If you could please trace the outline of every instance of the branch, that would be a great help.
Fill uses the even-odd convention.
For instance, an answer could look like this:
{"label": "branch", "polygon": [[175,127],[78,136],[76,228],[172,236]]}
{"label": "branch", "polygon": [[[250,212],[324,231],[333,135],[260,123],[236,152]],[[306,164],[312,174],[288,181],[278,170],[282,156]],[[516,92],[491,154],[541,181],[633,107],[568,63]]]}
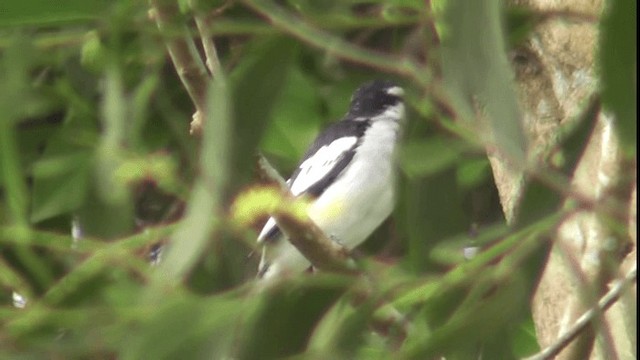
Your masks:
{"label": "branch", "polygon": [[201,133],[205,115],[207,110],[207,89],[212,77],[207,73],[207,68],[217,81],[224,81],[214,42],[209,38],[210,20],[198,14],[194,15],[199,32],[206,59],[206,68],[192,38],[184,35],[180,37],[173,36],[169,30],[176,27],[185,28],[184,33],[189,33],[184,25],[177,25],[174,20],[178,10],[176,3],[160,0],[151,0],[152,12],[152,17],[155,21],[165,41],[170,57],[179,77],[191,99],[196,110],[192,118],[190,133],[197,136]]}
{"label": "branch", "polygon": [[278,225],[293,246],[309,260],[314,267],[322,271],[326,271],[353,275],[357,273],[355,265],[351,260],[348,250],[332,240],[310,219],[306,213],[306,209],[303,205],[303,212],[281,211],[277,211],[272,215]]}
{"label": "branch", "polygon": [[587,329],[592,321],[616,302],[624,291],[634,282],[637,280],[637,268],[634,268],[622,279],[616,282],[613,286],[610,291],[601,298],[597,306],[587,311],[575,322],[573,326],[556,340],[556,342],[535,355],[528,357],[522,360],[547,360],[553,358],[565,348],[583,332]]}
{"label": "branch", "polygon": [[198,13],[194,15],[195,20],[200,36],[206,59],[205,63],[209,71],[215,80],[219,80],[222,76],[222,68],[220,63],[218,57],[214,42],[211,38],[211,22],[210,17],[206,17]]}
{"label": "branch", "polygon": [[328,237],[308,216],[305,205],[295,199],[283,178],[277,172],[264,156],[259,155],[258,166],[261,176],[270,182],[278,185],[284,199],[288,200],[277,208],[272,215],[278,226],[283,232],[293,246],[319,270],[350,274],[356,274],[355,266],[352,262],[348,250]]}
{"label": "branch", "polygon": [[284,179],[262,154],[258,154],[257,166],[259,175],[262,179],[270,183],[278,185],[281,190],[285,191],[289,191],[288,187]]}
{"label": "branch", "polygon": [[171,2],[160,0],[151,0],[150,2],[152,7],[151,16],[155,21],[164,39],[168,52],[180,79],[188,93],[197,111],[204,115],[206,107],[206,94],[209,81],[209,77],[206,69],[200,57],[193,41],[190,37],[185,35],[178,37],[174,36],[170,30],[177,27],[185,28],[184,33],[189,34],[184,25],[177,25],[174,20],[175,16],[179,11],[175,2]]}
{"label": "branch", "polygon": [[245,0],[244,3],[269,21],[272,25],[313,46],[324,50],[344,59],[411,78],[422,84],[429,83],[430,77],[428,69],[419,65],[408,57],[398,57],[390,56],[351,44],[341,38],[316,28],[310,25],[271,1],[257,0]]}

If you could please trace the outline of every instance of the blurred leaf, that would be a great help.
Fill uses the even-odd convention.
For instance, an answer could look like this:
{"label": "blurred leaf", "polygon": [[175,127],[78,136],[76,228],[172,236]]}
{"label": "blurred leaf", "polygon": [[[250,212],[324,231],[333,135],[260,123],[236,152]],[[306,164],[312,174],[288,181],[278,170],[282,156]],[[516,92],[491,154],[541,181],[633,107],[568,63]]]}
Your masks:
{"label": "blurred leaf", "polygon": [[235,199],[231,207],[230,216],[230,220],[239,226],[244,227],[248,226],[262,216],[266,214],[271,213],[277,209],[283,201],[283,194],[277,187],[263,187],[255,186],[240,193]]}
{"label": "blurred leaf", "polygon": [[529,315],[513,332],[512,340],[513,353],[519,358],[523,358],[532,355],[540,350],[536,334],[535,325],[532,317]]}
{"label": "blurred leaf", "polygon": [[84,139],[88,140],[95,137],[97,129],[92,129],[91,125],[74,116],[70,116],[65,123],[50,139],[41,159],[34,163],[32,171],[33,179],[33,192],[31,222],[39,222],[43,220],[76,210],[84,201],[88,192],[93,168],[93,149],[77,139]]}
{"label": "blurred leaf", "polygon": [[255,313],[251,315],[252,321],[248,327],[242,343],[239,347],[240,352],[239,359],[271,359],[294,355],[304,349],[319,320],[344,292],[346,284],[344,280],[331,275],[319,275],[312,278],[299,277],[296,282],[290,281],[279,284],[280,286],[270,288],[261,298],[261,304]]}
{"label": "blurred leaf", "polygon": [[484,182],[491,177],[491,170],[489,160],[485,157],[480,157],[476,158],[466,159],[462,161],[457,169],[457,184],[463,189],[469,189],[475,187]]}
{"label": "blurred leaf", "polygon": [[434,136],[427,139],[419,140],[414,140],[406,143],[401,147],[400,158],[401,168],[409,178],[422,177],[427,177],[431,175],[453,166],[460,158],[465,150],[469,149],[468,145],[460,141],[454,139]]}
{"label": "blurred leaf", "polygon": [[[514,321],[514,316],[520,311],[522,304],[526,301],[522,278],[516,273],[504,281],[494,284],[486,283],[480,285],[486,289],[482,296],[459,307],[443,325],[436,327],[431,334],[415,334],[422,337],[421,341],[408,341],[404,353],[407,358],[431,358],[444,355],[447,359],[452,358],[468,358],[480,352],[483,343],[500,342],[503,349],[494,348],[492,352],[486,354],[487,358],[494,359],[507,359],[513,357],[504,355],[504,348],[508,350],[510,343],[501,336],[497,337],[503,329]],[[433,313],[439,312],[438,307],[427,303],[426,307],[433,307]],[[444,301],[439,306],[451,307],[451,303]],[[472,286],[479,286],[476,281]]]}
{"label": "blurred leaf", "polygon": [[94,30],[85,34],[84,39],[84,43],[81,50],[81,54],[80,63],[86,68],[97,73],[98,73],[104,70],[107,64],[107,50],[101,40],[98,32]]}
{"label": "blurred leaf", "polygon": [[210,85],[208,102],[209,106],[204,128],[202,146],[199,165],[203,175],[198,179],[190,196],[190,200],[183,222],[178,230],[172,236],[172,243],[166,256],[166,260],[161,263],[161,270],[156,278],[156,286],[164,283],[172,285],[180,283],[200,257],[212,230],[222,223],[217,213],[221,211],[224,192],[229,181],[229,149],[232,144],[230,138],[231,118],[227,86],[222,78]]}
{"label": "blurred leaf", "polygon": [[230,186],[236,188],[248,182],[254,168],[256,150],[271,117],[274,107],[284,88],[290,65],[297,48],[296,44],[290,40],[283,38],[278,38],[262,39],[249,45],[247,55],[230,76],[230,81],[232,92],[234,122],[233,126],[232,157],[231,164],[233,173],[229,176],[235,180]]}
{"label": "blurred leaf", "polygon": [[508,37],[508,43],[511,48],[515,47],[521,44],[530,37],[529,36],[534,29],[539,17],[535,11],[529,8],[520,6],[510,6],[506,10],[505,23],[506,33]]}
{"label": "blurred leaf", "polygon": [[26,227],[28,223],[28,205],[30,197],[25,178],[24,165],[20,163],[21,158],[16,126],[21,117],[36,116],[42,111],[42,97],[30,87],[29,75],[35,66],[34,49],[27,44],[24,37],[14,37],[10,47],[1,53],[0,62],[0,183],[2,191],[2,199],[7,202],[1,207],[8,212],[10,222]]}
{"label": "blurred leaf", "polygon": [[[502,3],[498,0],[480,0],[476,1],[448,0],[446,5],[445,16],[448,31],[442,38],[443,47],[442,58],[444,80],[456,112],[464,120],[476,119],[476,114],[480,112],[480,118],[486,118],[491,129],[492,139],[499,148],[515,164],[524,163],[527,146],[521,123],[521,116],[514,90],[513,75],[507,59],[500,12]],[[478,122],[475,128],[483,128]]]}
{"label": "blurred leaf", "polygon": [[425,178],[410,180],[407,186],[402,187],[402,207],[398,222],[398,228],[407,232],[408,240],[408,247],[407,259],[411,268],[418,273],[427,270],[434,270],[434,264],[427,261],[428,255],[436,244],[442,240],[460,233],[467,232],[469,225],[469,215],[462,206],[461,194],[457,187],[455,179],[455,173],[453,169],[448,169]]}
{"label": "blurred leaf", "polygon": [[292,67],[279,101],[273,110],[272,120],[266,130],[260,147],[266,152],[288,159],[292,167],[298,159],[300,159],[317,134],[320,125],[322,120],[319,113],[319,101],[315,84],[307,77],[301,71],[298,67]]}
{"label": "blurred leaf", "polygon": [[636,147],[637,141],[637,0],[612,0],[605,3],[607,7],[601,21],[601,44],[599,53],[601,70],[602,90],[602,98],[605,108],[612,111],[616,118],[616,126],[623,150],[632,157],[637,151]]}
{"label": "blurred leaf", "polygon": [[[238,299],[230,297],[215,297],[207,300],[189,296],[185,297],[172,296],[168,301],[159,304],[157,309],[151,313],[150,317],[144,316],[134,336],[123,337],[125,347],[122,355],[122,359],[140,359],[144,358],[155,359],[197,358],[227,358],[231,347],[234,333],[228,329],[230,324],[240,325],[238,322],[247,306],[239,306]],[[244,300],[251,303],[251,298]]]}
{"label": "blurred leaf", "polygon": [[45,0],[31,0],[27,1],[11,0],[4,0],[0,6],[0,26],[49,25],[60,23],[77,22],[84,22],[95,19],[102,15],[110,2],[105,0],[66,0],[53,2]]}
{"label": "blurred leaf", "polygon": [[369,301],[355,307],[351,303],[351,299],[342,299],[326,314],[314,332],[309,344],[308,349],[312,352],[324,353],[334,356],[352,356],[359,346],[361,346],[365,338],[366,333],[370,331],[369,325],[374,308],[374,304]]}

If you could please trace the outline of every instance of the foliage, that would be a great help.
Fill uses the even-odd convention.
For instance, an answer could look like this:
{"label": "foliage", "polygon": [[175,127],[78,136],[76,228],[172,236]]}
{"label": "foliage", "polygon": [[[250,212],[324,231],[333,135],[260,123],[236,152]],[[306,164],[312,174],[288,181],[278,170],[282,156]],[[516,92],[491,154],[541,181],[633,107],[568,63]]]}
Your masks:
{"label": "foliage", "polygon": [[[6,1],[0,11],[0,358],[276,358],[290,356],[317,358],[478,358],[514,358],[538,351],[528,303],[538,276],[541,244],[572,209],[560,207],[562,190],[586,144],[594,117],[588,115],[560,141],[567,163],[544,173],[562,182],[533,181],[526,191],[518,223],[505,225],[484,146],[488,140],[472,129],[477,96],[484,102],[495,144],[513,160],[523,164],[527,147],[513,93],[504,40],[529,25],[519,12],[509,23],[509,33],[502,29],[504,10],[499,0],[475,1],[471,12],[463,0],[429,1],[220,1],[180,2],[178,18],[189,27],[168,28],[162,35],[149,15],[149,3],[138,1],[70,1],[61,3]],[[374,78],[392,78],[406,88],[410,115],[399,157],[400,171],[399,202],[393,217],[361,248],[360,266],[367,276],[353,277],[334,274],[302,274],[261,292],[254,287],[257,258],[254,238],[266,214],[261,204],[247,204],[247,190],[260,181],[255,171],[256,153],[264,153],[283,174],[289,174],[319,129],[345,114],[351,92],[364,81]],[[207,95],[211,110],[201,138],[188,136],[193,106],[166,53],[165,42],[186,35],[198,38],[191,16],[211,13],[211,29],[227,81],[215,80]],[[626,50],[602,57],[603,101],[620,119],[625,148],[635,148],[635,113],[628,112],[631,99],[627,68],[615,68],[618,61],[631,64]],[[617,4],[604,24],[603,46],[617,47],[624,11]],[[161,244],[168,244],[159,265],[151,266],[148,257]],[[483,249],[473,260],[464,259],[462,249],[473,245]],[[242,226],[230,215],[238,196],[241,200]]]}

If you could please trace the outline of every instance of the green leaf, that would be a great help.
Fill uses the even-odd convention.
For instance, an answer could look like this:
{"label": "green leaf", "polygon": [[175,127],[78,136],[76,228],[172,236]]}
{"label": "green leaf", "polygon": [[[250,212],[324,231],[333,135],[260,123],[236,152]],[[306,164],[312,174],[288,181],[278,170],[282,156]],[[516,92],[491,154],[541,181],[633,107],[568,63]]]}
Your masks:
{"label": "green leaf", "polygon": [[457,170],[457,184],[463,189],[471,189],[486,181],[491,175],[491,170],[489,162],[487,158],[483,156],[483,157],[462,160]]}
{"label": "green leaf", "polygon": [[512,340],[513,353],[519,358],[530,356],[540,351],[540,346],[539,346],[536,334],[534,321],[530,314],[527,318],[519,324],[513,333]]}
{"label": "green leaf", "polygon": [[637,28],[637,0],[613,0],[606,2],[607,8],[601,22],[601,42],[599,56],[601,69],[602,91],[602,98],[605,108],[613,112],[616,119],[617,129],[624,152],[632,157],[637,151],[636,147],[637,141]]}
{"label": "green leaf", "polygon": [[343,356],[349,355],[353,356],[354,351],[363,343],[365,336],[369,331],[370,319],[373,313],[374,305],[371,301],[366,302],[355,307],[351,304],[349,299],[344,299],[336,304],[324,317],[314,332],[313,336],[310,341],[308,349],[313,352],[316,351],[320,353],[325,352],[327,355],[332,354],[339,354]]}
{"label": "green leaf", "polygon": [[33,183],[33,189],[32,208],[30,218],[32,222],[39,222],[78,209],[85,200],[89,187],[94,162],[93,149],[78,139],[89,140],[97,135],[91,125],[74,116],[70,116],[65,123],[51,138],[48,142],[42,158],[35,162],[32,169]]}
{"label": "green leaf", "polygon": [[256,150],[271,117],[272,113],[285,85],[290,65],[297,48],[296,44],[290,40],[280,37],[267,39],[263,38],[249,45],[244,60],[229,77],[232,93],[234,123],[232,147],[233,167],[234,173],[229,176],[235,180],[231,187],[236,188],[248,183],[255,165],[255,158]]}
{"label": "green leaf", "polygon": [[221,208],[223,195],[229,179],[229,162],[230,133],[231,121],[227,88],[223,79],[219,79],[209,88],[209,112],[204,127],[202,146],[200,158],[200,168],[203,174],[197,181],[192,192],[188,208],[182,224],[172,237],[172,246],[167,250],[166,260],[161,263],[161,271],[155,279],[158,285],[166,281],[170,284],[177,284],[187,275],[201,255],[211,232],[220,222],[216,214]]}
{"label": "green leaf", "polygon": [[[92,166],[92,155],[90,151],[81,150],[71,154],[56,156],[37,162],[34,166],[34,193],[32,201],[33,206],[31,216],[31,222],[39,222],[77,209],[84,201],[90,178]],[[48,167],[55,167],[55,171],[49,172]]]}
{"label": "green leaf", "polygon": [[[474,1],[448,0],[445,11],[446,33],[443,37],[442,61],[445,84],[453,105],[461,118],[468,121],[476,117],[477,112],[481,112],[488,122],[493,140],[500,150],[515,164],[524,163],[527,146],[521,122],[521,116],[514,90],[513,75],[507,59],[500,11],[502,3],[498,0],[480,0]],[[478,128],[482,128],[482,124],[474,124]]]}
{"label": "green leaf", "polygon": [[398,219],[398,229],[405,231],[408,238],[408,253],[406,257],[411,268],[418,273],[427,270],[434,270],[434,264],[428,261],[428,255],[437,244],[444,239],[467,231],[469,224],[469,216],[462,204],[462,195],[456,184],[455,175],[455,169],[448,169],[425,178],[410,180],[407,185],[402,187],[401,200]]}
{"label": "green leaf", "polygon": [[[472,289],[466,297],[464,302],[450,316],[446,318],[446,322],[440,326],[435,327],[431,333],[415,335],[420,341],[408,341],[403,351],[406,358],[426,359],[444,355],[447,358],[469,358],[480,351],[487,352],[486,357],[492,359],[500,359],[511,358],[508,355],[510,343],[505,337],[504,331],[514,320],[526,300],[523,290],[524,283],[520,276],[513,276],[499,283],[493,283],[492,278],[477,279],[474,283],[469,285]],[[451,297],[456,291],[447,293],[432,299],[439,304],[425,304],[434,313],[448,309],[460,299]],[[480,289],[479,293],[473,294],[475,289]]]}
{"label": "green leaf", "polygon": [[401,168],[409,178],[423,177],[427,177],[455,165],[462,155],[463,151],[469,149],[468,145],[460,141],[449,138],[435,136],[427,139],[415,140],[408,142],[402,146],[400,153],[400,160]]}
{"label": "green leaf", "polygon": [[316,85],[297,67],[292,67],[287,78],[287,82],[283,89],[280,99],[273,110],[272,120],[265,132],[261,145],[263,151],[288,159],[292,167],[302,156],[317,134],[322,120],[319,112],[320,108],[320,102],[316,90]]}
{"label": "green leaf", "polygon": [[[229,358],[229,353],[232,343],[234,332],[228,330],[230,324],[239,325],[239,320],[251,299],[241,300],[230,297],[218,296],[207,300],[193,297],[183,297],[173,293],[168,300],[154,307],[149,316],[145,316],[134,332],[124,337],[122,359],[140,359],[145,358],[156,359],[197,358]],[[241,302],[245,302],[244,306],[240,306]]]}
{"label": "green leaf", "polygon": [[348,282],[331,275],[320,274],[311,278],[304,276],[300,277],[295,281],[286,281],[275,287],[269,289],[262,297],[261,304],[252,315],[244,336],[244,340],[238,347],[240,351],[239,359],[265,359],[280,358],[293,355],[303,350],[316,325],[329,309],[343,293]]}
{"label": "green leaf", "polygon": [[37,0],[22,1],[16,0],[4,0],[0,6],[0,26],[49,25],[60,23],[79,22],[85,22],[90,20],[94,20],[103,15],[106,8],[112,2],[104,0],[67,0],[59,1]]}

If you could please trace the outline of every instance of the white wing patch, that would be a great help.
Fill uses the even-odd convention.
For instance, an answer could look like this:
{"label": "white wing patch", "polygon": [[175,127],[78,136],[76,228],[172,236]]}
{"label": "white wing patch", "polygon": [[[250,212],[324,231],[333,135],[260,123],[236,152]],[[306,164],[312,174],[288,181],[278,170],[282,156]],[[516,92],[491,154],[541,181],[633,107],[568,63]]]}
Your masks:
{"label": "white wing patch", "polygon": [[269,218],[267,222],[266,222],[257,239],[258,243],[262,242],[268,233],[277,225],[274,219],[273,218]]}
{"label": "white wing patch", "polygon": [[[287,182],[293,195],[298,196],[323,178],[328,173],[329,173],[346,152],[350,150],[357,142],[358,138],[354,136],[337,139],[330,143],[318,149],[312,156],[307,159],[299,166],[300,172],[292,184],[290,178]],[[258,237],[258,243],[262,242],[270,231],[278,225],[273,218],[269,218]]]}
{"label": "white wing patch", "polygon": [[300,172],[290,187],[291,191],[294,196],[298,196],[320,180],[329,172],[342,157],[342,155],[353,147],[357,142],[358,138],[354,136],[337,139],[327,145],[323,146],[299,166]]}

